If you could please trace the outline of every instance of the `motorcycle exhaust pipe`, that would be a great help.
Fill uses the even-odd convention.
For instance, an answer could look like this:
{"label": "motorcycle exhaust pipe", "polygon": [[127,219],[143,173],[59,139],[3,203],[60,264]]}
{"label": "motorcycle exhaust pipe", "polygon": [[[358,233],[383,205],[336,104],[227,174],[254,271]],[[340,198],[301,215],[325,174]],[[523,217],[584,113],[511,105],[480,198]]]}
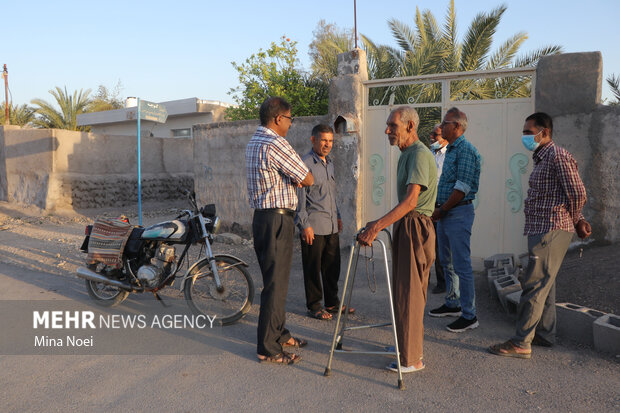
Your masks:
{"label": "motorcycle exhaust pipe", "polygon": [[110,279],[98,273],[83,267],[79,267],[77,270],[77,275],[79,278],[112,286],[126,291],[135,292],[141,291],[128,283],[117,280]]}

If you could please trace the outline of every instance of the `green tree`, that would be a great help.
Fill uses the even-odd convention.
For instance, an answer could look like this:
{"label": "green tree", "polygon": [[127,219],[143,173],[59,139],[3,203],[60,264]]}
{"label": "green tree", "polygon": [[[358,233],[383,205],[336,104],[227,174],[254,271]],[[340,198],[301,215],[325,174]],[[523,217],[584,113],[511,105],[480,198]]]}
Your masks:
{"label": "green tree", "polygon": [[[35,109],[31,107],[26,104],[18,105],[14,105],[9,101],[9,120],[11,125],[26,126],[32,122],[34,118]],[[4,125],[5,119],[5,103],[3,102],[0,106],[0,125]]]}
{"label": "green tree", "polygon": [[69,95],[65,86],[64,90],[57,86],[55,89],[48,91],[54,98],[60,110],[57,110],[53,105],[42,99],[34,99],[30,102],[36,106],[36,117],[32,122],[34,126],[42,128],[49,128],[64,129],[78,131],[84,131],[90,129],[87,127],[78,127],[76,118],[78,114],[87,113],[91,101],[89,97],[91,91],[89,88],[85,91],[82,89],[74,91],[73,95]]}
{"label": "green tree", "polygon": [[292,116],[305,116],[326,114],[328,105],[328,85],[317,76],[308,76],[299,65],[297,54],[296,42],[283,36],[279,44],[272,42],[270,48],[264,51],[260,48],[258,53],[253,54],[242,64],[232,63],[233,67],[237,71],[240,85],[236,88],[231,89],[229,93],[238,106],[227,108],[225,117],[229,120],[257,119],[259,115],[259,107],[265,99],[271,96],[280,96],[286,99],[291,105]]}
{"label": "green tree", "polygon": [[352,30],[344,30],[340,29],[333,23],[328,24],[323,19],[318,22],[317,27],[313,33],[313,40],[309,46],[309,54],[312,61],[311,68],[313,75],[319,77],[327,83],[334,77],[337,76],[337,55],[351,50],[354,46],[354,35]]}
{"label": "green tree", "polygon": [[124,101],[121,96],[122,84],[119,80],[114,88],[110,89],[103,85],[99,85],[96,93],[93,97],[87,109],[87,112],[95,112],[119,109],[124,108]]}
{"label": "green tree", "polygon": [[615,106],[620,105],[620,76],[616,76],[615,74],[612,74],[606,78],[607,83],[615,97],[615,101],[610,103],[610,105]]}

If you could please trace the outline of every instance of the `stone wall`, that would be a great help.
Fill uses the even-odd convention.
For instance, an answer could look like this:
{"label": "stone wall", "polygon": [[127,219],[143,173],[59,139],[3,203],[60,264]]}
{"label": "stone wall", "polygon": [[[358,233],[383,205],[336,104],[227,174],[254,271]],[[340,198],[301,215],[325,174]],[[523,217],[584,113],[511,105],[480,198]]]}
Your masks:
{"label": "stone wall", "polygon": [[588,201],[584,209],[584,215],[591,223],[593,230],[592,239],[598,242],[607,243],[620,241],[620,137],[618,133],[620,126],[620,107],[601,105],[602,69],[602,56],[599,52],[565,54],[546,57],[541,60],[537,68],[536,91],[536,110],[548,113],[554,119],[553,141],[571,152],[578,162],[580,174],[585,184],[588,196]]}
{"label": "stone wall", "polygon": [[[0,169],[4,178],[0,183],[0,200],[35,205],[41,208],[51,210],[59,208],[90,208],[128,205],[137,203],[137,144],[136,137],[105,135],[50,129],[26,129],[10,126],[0,128]],[[178,197],[177,186],[193,187],[193,141],[185,139],[142,138],[142,200],[164,200]]]}

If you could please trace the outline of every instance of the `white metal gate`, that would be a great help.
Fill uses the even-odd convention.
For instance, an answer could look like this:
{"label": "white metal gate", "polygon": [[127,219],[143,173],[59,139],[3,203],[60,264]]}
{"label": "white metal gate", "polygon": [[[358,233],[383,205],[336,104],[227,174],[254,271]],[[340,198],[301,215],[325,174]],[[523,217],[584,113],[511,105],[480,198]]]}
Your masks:
{"label": "white metal gate", "polygon": [[387,117],[392,109],[401,105],[408,105],[417,109],[421,118],[418,134],[424,142],[435,123],[439,123],[448,109],[455,106],[467,114],[468,126],[465,137],[476,146],[481,155],[482,163],[479,192],[474,203],[476,214],[473,230],[471,248],[474,268],[481,268],[483,259],[498,252],[519,254],[526,251],[527,244],[522,232],[524,223],[523,204],[527,189],[527,178],[531,170],[531,157],[522,146],[520,138],[524,119],[534,111],[535,68],[518,68],[504,70],[477,72],[449,73],[406,78],[383,79],[364,82],[364,100],[365,104],[361,150],[362,168],[362,223],[376,219],[386,213],[397,204],[396,187],[396,168],[400,150],[390,146],[385,131]]}

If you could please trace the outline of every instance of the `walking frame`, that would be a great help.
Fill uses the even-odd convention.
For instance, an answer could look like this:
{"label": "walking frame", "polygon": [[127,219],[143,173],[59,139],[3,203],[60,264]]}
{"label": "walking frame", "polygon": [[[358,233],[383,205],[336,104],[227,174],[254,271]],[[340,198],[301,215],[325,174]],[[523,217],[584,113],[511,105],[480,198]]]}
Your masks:
{"label": "walking frame", "polygon": [[[347,298],[346,309],[350,308],[355,278],[360,252],[360,244],[357,240],[357,234],[355,235],[351,250],[348,267],[346,275],[336,323],[329,356],[324,376],[330,376],[334,353],[353,354],[379,355],[383,356],[390,355],[395,355],[398,369],[398,389],[404,389],[400,359],[400,354],[398,344],[390,276],[386,246],[382,240],[376,239],[383,252],[391,318],[391,322],[378,324],[350,327],[346,327],[346,323],[348,315],[348,311],[342,311],[345,300]],[[392,326],[394,341],[394,347],[395,351],[364,351],[342,350],[342,340],[346,331],[388,326]],[[392,243],[390,231],[384,229],[387,235],[391,251]],[[349,292],[347,294],[347,288],[351,277]],[[364,229],[362,227],[358,234]]]}

